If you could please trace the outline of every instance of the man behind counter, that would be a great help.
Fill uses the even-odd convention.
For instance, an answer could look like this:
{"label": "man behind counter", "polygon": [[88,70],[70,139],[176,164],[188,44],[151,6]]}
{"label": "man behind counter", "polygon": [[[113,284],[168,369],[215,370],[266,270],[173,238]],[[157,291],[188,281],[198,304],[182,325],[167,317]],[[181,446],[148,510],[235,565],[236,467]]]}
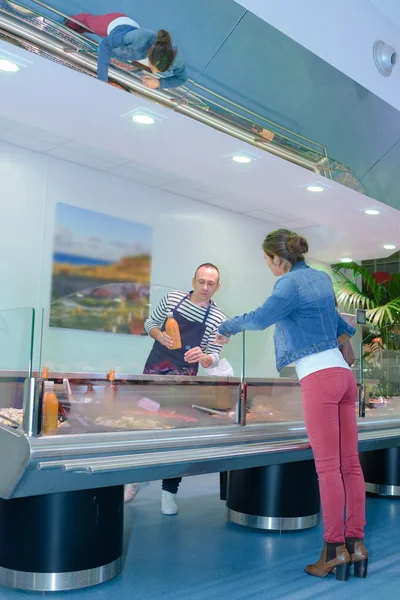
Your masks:
{"label": "man behind counter", "polygon": [[[167,294],[145,322],[145,330],[155,341],[144,368],[144,374],[163,375],[197,375],[199,364],[204,368],[217,367],[221,350],[221,346],[214,344],[217,328],[227,318],[211,299],[220,287],[220,276],[218,268],[210,263],[204,263],[196,269],[192,282],[193,288],[192,292],[173,291]],[[163,480],[162,489],[161,512],[166,515],[175,515],[178,511],[176,496],[182,478]],[[170,312],[178,323],[181,337],[182,347],[178,350],[170,350],[173,345],[172,339],[165,333],[165,322]],[[131,484],[125,488],[125,502],[130,501],[136,494],[138,486]]]}

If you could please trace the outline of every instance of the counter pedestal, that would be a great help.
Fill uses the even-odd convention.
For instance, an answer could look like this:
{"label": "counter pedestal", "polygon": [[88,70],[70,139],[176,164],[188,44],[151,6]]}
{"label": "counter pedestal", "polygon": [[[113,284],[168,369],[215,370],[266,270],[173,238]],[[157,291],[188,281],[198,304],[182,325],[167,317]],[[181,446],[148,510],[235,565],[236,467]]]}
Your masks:
{"label": "counter pedestal", "polygon": [[363,470],[366,483],[366,491],[373,494],[384,496],[396,497],[400,496],[400,447],[394,447],[385,449],[366,452],[360,454],[360,460]]}
{"label": "counter pedestal", "polygon": [[6,500],[0,499],[0,585],[28,591],[62,591],[82,588],[102,583],[118,575],[122,569],[123,533],[123,486],[111,487]]}
{"label": "counter pedestal", "polygon": [[320,520],[320,502],[317,476],[313,460],[267,466],[229,472],[227,484],[227,493],[228,521],[247,527],[268,530],[290,531],[310,528],[318,524]]}

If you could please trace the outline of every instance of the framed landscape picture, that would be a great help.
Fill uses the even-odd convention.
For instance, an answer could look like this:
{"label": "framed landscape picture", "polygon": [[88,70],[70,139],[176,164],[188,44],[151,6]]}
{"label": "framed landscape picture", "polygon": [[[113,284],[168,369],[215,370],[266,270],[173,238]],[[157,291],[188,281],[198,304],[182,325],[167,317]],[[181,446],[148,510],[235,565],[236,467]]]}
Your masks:
{"label": "framed landscape picture", "polygon": [[152,230],[149,226],[65,204],[57,203],[56,208],[56,220],[53,245],[50,327],[138,335],[144,335],[144,322],[149,312]]}

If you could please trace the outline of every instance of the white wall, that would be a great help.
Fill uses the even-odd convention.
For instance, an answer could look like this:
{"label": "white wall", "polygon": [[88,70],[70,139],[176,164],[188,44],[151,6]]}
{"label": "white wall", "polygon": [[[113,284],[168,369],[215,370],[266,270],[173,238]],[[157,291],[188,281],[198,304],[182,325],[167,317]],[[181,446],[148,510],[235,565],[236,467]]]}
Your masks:
{"label": "white wall", "polygon": [[236,0],[240,4],[308,49],[396,108],[400,110],[400,61],[389,78],[382,77],[377,71],[373,61],[372,50],[374,42],[379,39],[393,46],[400,56],[400,27],[396,26],[386,15],[393,17],[400,25],[400,8],[398,0],[337,0],[333,3],[315,0]]}
{"label": "white wall", "polygon": [[[152,343],[151,338],[133,336],[48,328],[51,282],[52,250],[56,203],[61,202],[149,225],[153,228],[152,284],[182,289],[189,289],[194,270],[200,263],[209,261],[219,265],[221,272],[221,289],[215,297],[216,302],[227,315],[233,316],[258,307],[271,292],[275,279],[265,265],[260,246],[265,234],[276,226],[84,167],[0,143],[0,206],[2,217],[2,235],[0,239],[1,271],[0,309],[34,307],[37,311],[35,338],[35,368],[39,364],[41,308],[46,307],[43,328],[42,363],[52,370],[104,372],[114,367],[120,373],[141,373]],[[14,312],[0,312],[0,369],[27,369],[29,354],[29,310]],[[248,333],[246,347],[246,374],[255,377],[277,377],[272,339],[273,327],[266,331]],[[235,375],[241,375],[242,339],[237,335],[223,352],[234,367]],[[150,299],[154,306],[161,298],[161,290],[155,290]],[[310,259],[310,263],[329,272],[329,268]]]}
{"label": "white wall", "polygon": [[[31,307],[48,307],[50,298],[52,246],[56,202],[61,202],[153,226],[152,283],[185,289],[189,288],[195,267],[206,260],[215,263],[221,268],[222,286],[215,299],[219,306],[232,316],[260,305],[271,290],[274,280],[264,263],[260,246],[264,236],[273,226],[215,207],[173,195],[100,172],[0,143],[0,203],[2,216],[1,263],[2,287],[0,293],[0,308]],[[150,338],[48,328],[48,310],[44,326],[43,364],[58,370],[103,372],[115,367],[119,372],[140,373],[151,345]],[[28,331],[22,349],[19,343],[10,354],[10,339],[21,338],[22,329],[26,330],[27,316],[23,321],[19,313],[6,319],[10,333],[2,335],[0,318],[0,359],[9,368],[22,368],[28,357]],[[255,335],[256,344],[252,352],[252,375],[276,377],[272,342],[272,330]],[[241,357],[241,341],[238,335],[227,348],[227,355],[234,365],[236,375],[240,375]],[[160,298],[150,298],[153,304]],[[37,342],[40,328],[37,324]]]}

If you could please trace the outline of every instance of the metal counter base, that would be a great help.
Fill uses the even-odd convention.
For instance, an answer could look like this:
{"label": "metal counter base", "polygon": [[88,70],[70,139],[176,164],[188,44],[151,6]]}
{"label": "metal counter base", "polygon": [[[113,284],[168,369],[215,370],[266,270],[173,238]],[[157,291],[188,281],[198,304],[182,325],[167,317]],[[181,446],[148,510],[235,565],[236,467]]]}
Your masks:
{"label": "metal counter base", "polygon": [[0,585],[11,588],[27,591],[46,591],[50,592],[74,590],[92,586],[103,583],[119,575],[122,570],[122,557],[107,565],[100,567],[80,571],[61,573],[35,573],[12,570],[0,567]]}
{"label": "metal counter base", "polygon": [[79,589],[103,583],[119,575],[123,567],[122,555],[123,545],[123,486],[111,487],[6,500],[0,499],[0,585],[26,591],[52,592]]}
{"label": "metal counter base", "polygon": [[400,486],[388,485],[374,484],[366,482],[366,492],[372,494],[381,496],[394,497],[400,497]]}
{"label": "metal counter base", "polygon": [[311,528],[317,525],[320,520],[320,501],[317,476],[313,460],[308,460],[295,463],[288,463],[228,472],[226,491],[226,502],[228,510],[228,521],[242,526],[264,530],[293,531]]}
{"label": "metal counter base", "polygon": [[320,521],[320,513],[304,517],[283,518],[277,517],[266,517],[246,514],[238,512],[228,508],[228,521],[245,527],[259,529],[274,531],[291,531],[308,529],[318,525]]}
{"label": "metal counter base", "polygon": [[400,447],[393,447],[384,449],[361,453],[360,460],[366,483],[366,491],[371,494],[389,497],[400,497]]}

